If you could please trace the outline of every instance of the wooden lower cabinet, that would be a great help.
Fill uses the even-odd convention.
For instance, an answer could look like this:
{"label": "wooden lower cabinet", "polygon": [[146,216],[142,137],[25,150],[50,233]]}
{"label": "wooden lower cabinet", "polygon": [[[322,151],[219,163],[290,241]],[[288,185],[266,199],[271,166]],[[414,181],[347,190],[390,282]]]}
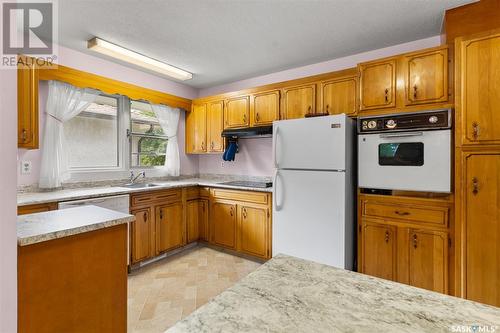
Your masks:
{"label": "wooden lower cabinet", "polygon": [[148,258],[153,255],[153,249],[151,240],[153,235],[152,225],[151,210],[150,208],[145,208],[134,211],[131,211],[131,214],[135,216],[136,221],[132,223],[131,228],[131,262],[135,263]]}
{"label": "wooden lower cabinet", "polygon": [[159,206],[156,207],[156,254],[177,248],[184,244],[184,232],[182,215],[183,207],[182,202],[177,202],[177,203]]}
{"label": "wooden lower cabinet", "polygon": [[269,208],[263,207],[244,205],[240,205],[238,208],[238,250],[247,254],[262,257],[264,258],[268,256],[270,247],[268,243],[270,230],[268,221],[270,215]]}
{"label": "wooden lower cabinet", "polygon": [[149,259],[163,252],[182,246],[186,244],[185,233],[184,205],[182,199],[182,192],[187,190],[169,190],[145,192],[131,195],[131,214],[135,215],[136,221],[131,224],[130,233],[130,250],[131,264],[135,264],[141,261]]}
{"label": "wooden lower cabinet", "polygon": [[397,258],[396,253],[396,247],[397,243],[396,236],[396,227],[389,225],[364,220],[362,224],[362,265],[362,272],[366,274],[390,280],[396,280],[396,264]]}
{"label": "wooden lower cabinet", "polygon": [[207,199],[199,199],[198,202],[198,218],[199,228],[198,226],[199,234],[199,240],[205,241],[209,241],[209,203]]}
{"label": "wooden lower cabinet", "polygon": [[187,243],[191,243],[197,241],[200,236],[200,230],[199,225],[200,227],[199,219],[200,221],[199,212],[199,200],[195,199],[196,200],[191,200],[186,202],[187,237]]}
{"label": "wooden lower cabinet", "polygon": [[32,205],[20,206],[18,208],[18,215],[32,214],[36,213],[45,212],[58,209],[58,203],[53,202],[55,203],[36,204]]}
{"label": "wooden lower cabinet", "polygon": [[408,260],[408,281],[399,281],[418,287],[443,293],[447,293],[448,289],[448,233],[429,230],[419,230],[410,228],[407,231],[409,247],[407,247],[409,251]]}
{"label": "wooden lower cabinet", "polygon": [[236,225],[237,221],[236,216],[236,204],[222,201],[214,201],[211,205],[211,215],[210,220],[212,229],[211,232],[211,240],[214,244],[232,249],[236,249]]}
{"label": "wooden lower cabinet", "polygon": [[[361,194],[359,207],[358,250],[359,271],[366,274],[442,293],[449,293],[449,273],[450,249],[451,245],[448,228],[449,220],[450,202],[443,200],[419,199]],[[394,215],[393,210],[406,213],[400,215]],[[423,214],[426,210],[433,213]]]}

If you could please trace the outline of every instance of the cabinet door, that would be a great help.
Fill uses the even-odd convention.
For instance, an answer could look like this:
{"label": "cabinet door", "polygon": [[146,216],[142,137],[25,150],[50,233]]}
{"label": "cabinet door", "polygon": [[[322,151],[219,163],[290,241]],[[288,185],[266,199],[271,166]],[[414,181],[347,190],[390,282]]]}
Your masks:
{"label": "cabinet door", "polygon": [[355,115],[357,111],[357,99],[356,95],[358,86],[356,77],[350,77],[346,78],[340,78],[321,82],[321,112],[332,114],[339,114],[344,113],[350,115]]}
{"label": "cabinet door", "polygon": [[461,116],[462,128],[462,136],[461,140],[463,144],[494,143],[500,143],[500,52],[500,33],[463,41],[457,44],[457,62],[459,91],[457,88],[457,115]]}
{"label": "cabinet door", "polygon": [[409,229],[408,235],[409,253],[408,259],[409,277],[409,283],[410,285],[442,293],[448,293],[448,234],[444,232],[421,230]]}
{"label": "cabinet door", "polygon": [[282,104],[283,108],[283,118],[287,119],[304,118],[305,115],[315,113],[316,109],[316,84],[309,84],[307,85],[287,88],[283,89],[283,100]]}
{"label": "cabinet door", "polygon": [[272,122],[280,118],[280,90],[276,90],[252,95],[251,118],[251,126],[255,126],[272,125]]}
{"label": "cabinet door", "polygon": [[212,227],[211,234],[211,239],[214,244],[234,249],[236,248],[236,204],[214,201],[212,205],[210,222]]}
{"label": "cabinet door", "polygon": [[131,234],[131,262],[135,263],[148,258],[152,256],[151,250],[152,248],[152,238],[153,234],[151,216],[151,211],[149,207],[144,209],[136,210],[130,213],[135,216],[136,220],[132,223]]}
{"label": "cabinet door", "polygon": [[360,74],[360,110],[376,109],[381,108],[390,108],[396,106],[396,59],[392,59],[381,62],[378,62],[359,64]]}
{"label": "cabinet door", "polygon": [[239,241],[238,250],[251,255],[267,258],[269,255],[268,249],[269,249],[268,239],[269,227],[269,211],[268,207],[238,206],[239,227],[238,230],[239,235],[238,240]]}
{"label": "cabinet door", "polygon": [[362,240],[362,272],[366,274],[390,280],[396,280],[396,251],[397,247],[396,231],[396,227],[372,222],[365,220],[362,224],[362,230],[361,234]]}
{"label": "cabinet door", "polygon": [[206,241],[210,240],[209,239],[209,231],[208,227],[209,227],[208,221],[209,217],[208,204],[208,200],[198,200],[198,210],[199,232],[199,239]]}
{"label": "cabinet door", "polygon": [[207,128],[206,124],[207,110],[207,104],[202,104],[198,105],[192,105],[192,111],[187,114],[186,125],[186,153],[201,153],[206,152],[207,148],[206,146]]}
{"label": "cabinet door", "polygon": [[225,104],[224,113],[224,128],[241,128],[248,127],[250,118],[249,115],[249,96],[242,96],[226,100]]}
{"label": "cabinet door", "polygon": [[446,102],[448,99],[448,49],[444,48],[437,50],[411,54],[403,58],[403,64],[405,75],[405,104],[410,105],[427,103]]}
{"label": "cabinet door", "polygon": [[208,103],[208,115],[207,119],[208,127],[208,140],[209,144],[208,149],[211,152],[224,152],[224,141],[221,135],[223,128],[223,108],[224,104],[222,100]]}
{"label": "cabinet door", "polygon": [[465,162],[466,178],[461,180],[465,189],[464,198],[467,202],[463,203],[465,209],[465,246],[466,298],[472,300],[493,305],[500,306],[500,194],[500,154],[475,153],[477,154],[465,154]]}
{"label": "cabinet door", "polygon": [[18,65],[17,73],[18,81],[17,80],[18,89],[18,148],[35,149],[39,149],[39,122],[38,99],[38,86],[39,82],[38,77],[38,71],[35,64],[31,61],[27,60],[27,56],[19,56],[20,61],[26,65]]}
{"label": "cabinet door", "polygon": [[157,254],[183,245],[183,240],[184,232],[182,214],[183,207],[181,202],[177,203],[156,207],[156,216],[157,220],[156,235],[156,250]]}
{"label": "cabinet door", "polygon": [[199,238],[199,204],[198,200],[191,200],[186,202],[186,209],[187,231],[187,243],[196,242]]}

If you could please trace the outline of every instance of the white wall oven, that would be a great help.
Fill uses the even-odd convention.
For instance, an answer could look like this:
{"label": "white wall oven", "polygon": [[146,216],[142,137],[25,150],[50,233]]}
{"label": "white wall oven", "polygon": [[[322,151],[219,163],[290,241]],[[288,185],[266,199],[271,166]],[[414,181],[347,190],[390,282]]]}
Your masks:
{"label": "white wall oven", "polygon": [[451,109],[368,117],[360,117],[358,121],[358,178],[359,187],[367,189],[400,190],[450,193],[451,186]]}

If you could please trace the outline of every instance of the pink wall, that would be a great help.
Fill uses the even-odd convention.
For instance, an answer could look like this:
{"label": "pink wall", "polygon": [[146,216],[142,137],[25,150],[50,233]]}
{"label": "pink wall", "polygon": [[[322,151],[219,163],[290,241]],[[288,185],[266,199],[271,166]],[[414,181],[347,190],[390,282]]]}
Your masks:
{"label": "pink wall", "polygon": [[[440,36],[433,37],[402,44],[366,52],[350,56],[292,69],[252,78],[227,84],[200,90],[199,97],[238,90],[279,82],[355,67],[358,63],[390,56],[436,46],[440,45]],[[272,156],[272,141],[267,139],[256,139],[254,140],[245,140],[241,145],[240,153],[237,154],[234,162],[226,162],[222,167],[221,162],[222,160],[221,155],[199,155],[199,173],[206,173],[244,175],[267,176],[272,176],[273,169],[271,160]]]}
{"label": "pink wall", "polygon": [[440,36],[436,36],[423,39],[388,47],[357,54],[341,58],[334,59],[318,63],[264,75],[204,89],[200,89],[198,97],[208,96],[221,93],[234,91],[279,82],[310,76],[349,68],[355,67],[358,63],[413,51],[440,45]]}
{"label": "pink wall", "polygon": [[17,308],[16,304],[17,292],[17,243],[16,220],[16,180],[14,176],[16,172],[17,130],[17,72],[13,70],[0,69],[0,154],[2,160],[0,164],[0,210],[1,214],[0,221],[0,332],[16,332],[17,318]]}
{"label": "pink wall", "polygon": [[[60,46],[58,56],[59,64],[115,79],[179,96],[192,99],[196,97],[198,90],[194,88],[174,82],[102,59]],[[41,150],[32,150],[18,149],[18,159],[19,163],[17,168],[18,182],[20,186],[37,184],[39,177],[41,158]],[[189,156],[184,153],[185,132],[184,128],[185,118],[184,112],[182,112],[178,131],[181,157],[181,173],[185,175],[197,174],[198,170],[198,158],[195,156]],[[45,120],[45,110],[48,88],[47,83],[43,82],[40,85],[39,107],[40,127],[40,141],[42,145]],[[20,171],[20,163],[25,160],[32,162],[32,171],[30,175],[22,175]]]}

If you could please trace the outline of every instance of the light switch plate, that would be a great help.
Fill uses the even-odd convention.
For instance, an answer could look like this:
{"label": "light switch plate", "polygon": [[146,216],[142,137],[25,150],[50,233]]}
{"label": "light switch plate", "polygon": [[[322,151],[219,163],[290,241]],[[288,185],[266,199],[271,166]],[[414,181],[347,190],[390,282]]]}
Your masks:
{"label": "light switch plate", "polygon": [[21,174],[23,175],[27,175],[31,174],[32,168],[32,162],[27,160],[21,162]]}

